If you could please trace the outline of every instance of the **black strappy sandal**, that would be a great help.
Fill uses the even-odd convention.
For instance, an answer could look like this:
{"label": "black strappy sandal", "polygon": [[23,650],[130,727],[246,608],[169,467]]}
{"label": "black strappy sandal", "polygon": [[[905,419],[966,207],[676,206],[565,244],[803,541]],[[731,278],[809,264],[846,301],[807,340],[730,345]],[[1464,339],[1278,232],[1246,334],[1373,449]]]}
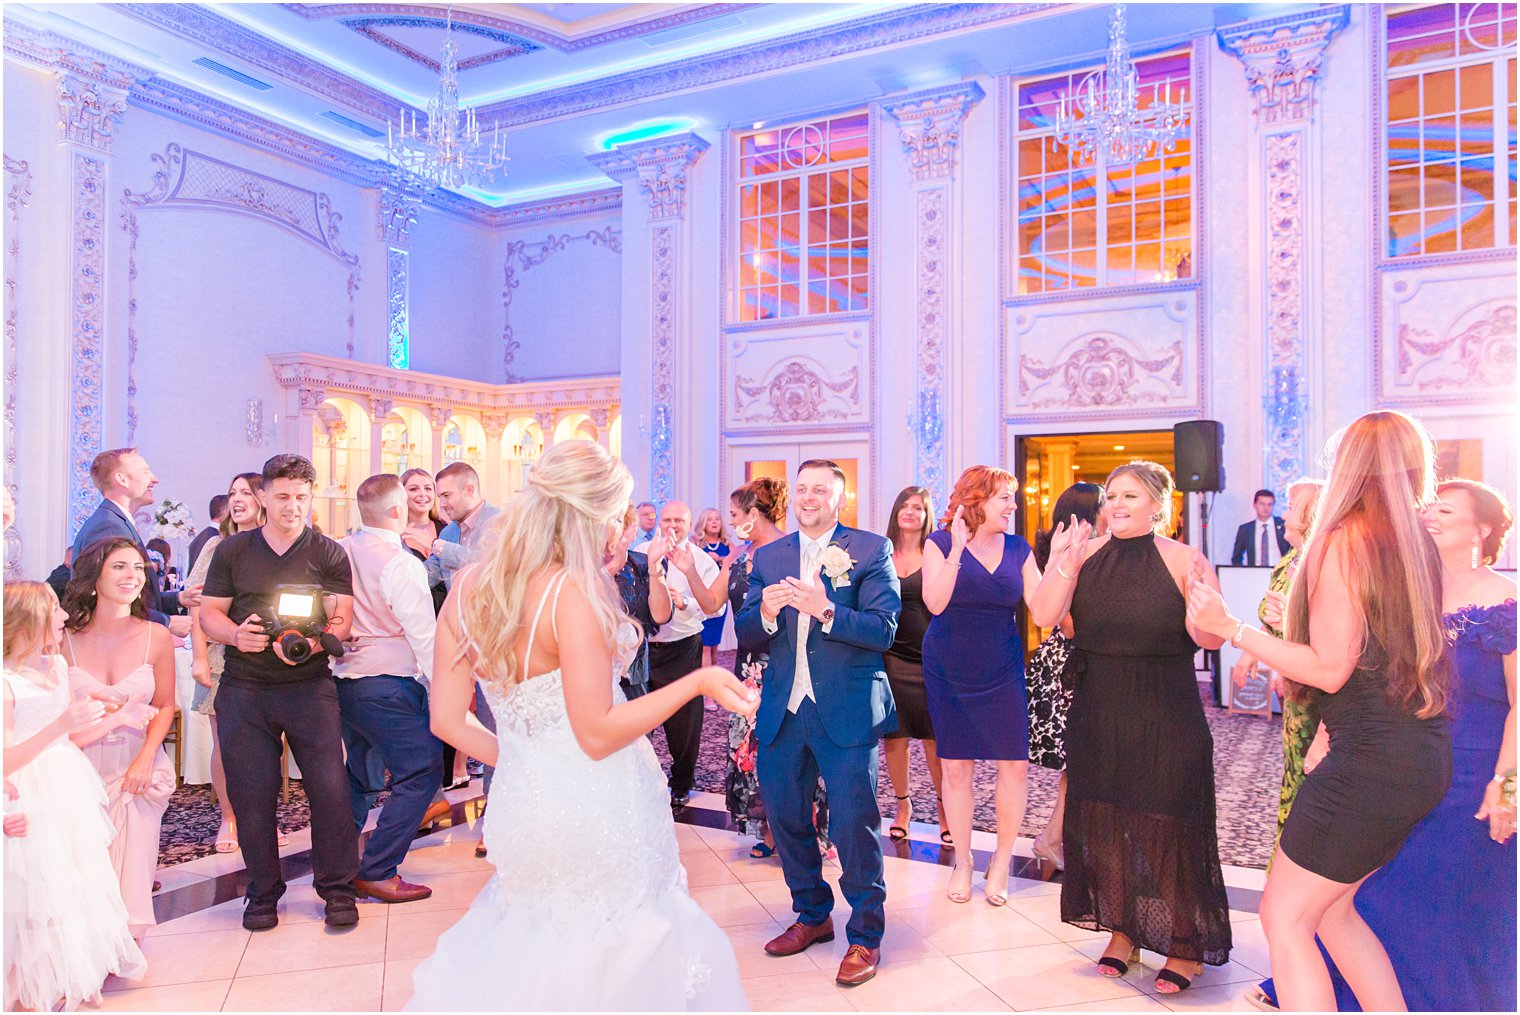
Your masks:
{"label": "black strappy sandal", "polygon": [[1198,971],[1193,978],[1188,977],[1169,969],[1164,968],[1158,972],[1156,979],[1157,986],[1164,982],[1171,984],[1178,989],[1174,992],[1157,992],[1163,996],[1167,996],[1171,993],[1178,993],[1189,988],[1194,978],[1202,973],[1201,965]]}
{"label": "black strappy sandal", "polygon": [[[901,841],[906,839],[908,835],[908,829],[900,825],[894,824],[889,827],[888,832],[889,838],[893,841]],[[901,801],[911,799],[908,795],[894,797],[897,801]]]}
{"label": "black strappy sandal", "polygon": [[[1098,959],[1097,964],[1103,975],[1114,977],[1121,977],[1127,973],[1130,965],[1140,961],[1140,950],[1137,945],[1132,950],[1128,961],[1112,956],[1103,956]],[[1110,969],[1115,971],[1113,973],[1103,972]]]}

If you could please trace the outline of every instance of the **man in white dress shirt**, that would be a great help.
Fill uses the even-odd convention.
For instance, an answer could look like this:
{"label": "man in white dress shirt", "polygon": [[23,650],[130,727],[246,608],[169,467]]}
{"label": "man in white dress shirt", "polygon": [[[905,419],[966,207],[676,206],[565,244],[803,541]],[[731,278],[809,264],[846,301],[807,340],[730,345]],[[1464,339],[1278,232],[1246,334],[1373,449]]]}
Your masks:
{"label": "man in white dress shirt", "polygon": [[[353,622],[344,657],[334,660],[350,794],[355,821],[362,832],[374,795],[384,788],[383,772],[390,771],[390,795],[365,846],[355,886],[357,895],[394,903],[428,898],[432,889],[404,881],[397,871],[419,826],[437,807],[447,811],[447,803],[433,803],[442,783],[442,745],[429,729],[428,692],[436,624],[426,568],[401,542],[408,518],[405,491],[397,475],[381,474],[361,482],[356,494],[362,527],[340,542],[349,558],[353,575]],[[374,754],[383,765],[368,764]]]}
{"label": "man in white dress shirt", "polygon": [[[694,553],[688,540],[692,519],[689,505],[673,500],[662,509],[659,522],[660,532],[651,540],[633,548],[647,553],[652,581],[662,574],[670,593],[673,607],[671,619],[649,638],[649,690],[655,691],[701,667],[701,629],[706,618],[720,613],[726,600],[711,589],[720,567],[704,553]],[[676,711],[663,725],[673,761],[669,780],[672,808],[688,806],[700,744],[704,703],[697,697]]]}

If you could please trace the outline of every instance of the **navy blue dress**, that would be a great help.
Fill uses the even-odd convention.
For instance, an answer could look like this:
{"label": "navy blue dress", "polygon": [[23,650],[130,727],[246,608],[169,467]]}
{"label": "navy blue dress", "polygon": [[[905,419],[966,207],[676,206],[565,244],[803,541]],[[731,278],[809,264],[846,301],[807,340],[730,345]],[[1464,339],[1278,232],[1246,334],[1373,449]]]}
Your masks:
{"label": "navy blue dress", "polygon": [[[1023,599],[1022,568],[1033,550],[1022,536],[1005,534],[1002,560],[990,574],[969,550],[964,553],[950,601],[944,611],[932,618],[922,644],[924,685],[939,757],[960,760],[1028,760],[1029,728],[1022,639],[1017,624],[1017,608]],[[948,557],[951,541],[948,530],[939,530],[928,538]]]}

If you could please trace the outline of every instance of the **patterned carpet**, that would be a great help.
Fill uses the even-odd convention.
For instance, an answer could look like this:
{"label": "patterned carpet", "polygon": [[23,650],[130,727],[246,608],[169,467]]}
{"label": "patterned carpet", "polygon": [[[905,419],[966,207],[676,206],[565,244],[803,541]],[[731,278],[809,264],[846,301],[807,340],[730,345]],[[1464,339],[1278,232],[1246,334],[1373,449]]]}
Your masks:
{"label": "patterned carpet", "polygon": [[[1219,845],[1223,864],[1264,869],[1273,847],[1278,789],[1282,770],[1279,723],[1255,716],[1234,715],[1212,705],[1205,696],[1205,713],[1213,735]],[[180,863],[211,853],[219,820],[210,786],[182,786],[174,795],[162,826],[159,863],[166,865]],[[708,702],[696,779],[697,789],[722,794],[727,765],[727,714]],[[1042,831],[1054,805],[1058,773],[1032,766],[1029,781],[1029,801],[1022,832],[1032,837]],[[937,802],[919,743],[910,746],[910,792],[917,821],[933,821]],[[994,765],[989,762],[976,768],[974,826],[987,831],[995,827],[992,797]],[[309,811],[299,781],[292,781],[290,802],[280,808],[279,826],[288,832],[309,824]],[[884,815],[895,813],[893,795],[884,762],[880,771],[878,797]],[[662,731],[656,730],[652,740],[667,770],[669,758]],[[733,655],[725,652],[719,660],[731,666]]]}

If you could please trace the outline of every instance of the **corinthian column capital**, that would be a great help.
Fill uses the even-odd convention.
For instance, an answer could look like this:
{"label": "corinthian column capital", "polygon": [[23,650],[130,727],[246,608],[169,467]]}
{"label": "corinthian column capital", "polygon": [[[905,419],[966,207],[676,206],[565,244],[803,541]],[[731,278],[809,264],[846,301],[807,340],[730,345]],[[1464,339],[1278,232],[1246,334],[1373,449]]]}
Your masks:
{"label": "corinthian column capital", "polygon": [[1311,119],[1315,84],[1319,81],[1322,61],[1329,44],[1349,22],[1349,7],[1342,4],[1217,30],[1220,47],[1242,62],[1254,106],[1254,112],[1260,125]]}

